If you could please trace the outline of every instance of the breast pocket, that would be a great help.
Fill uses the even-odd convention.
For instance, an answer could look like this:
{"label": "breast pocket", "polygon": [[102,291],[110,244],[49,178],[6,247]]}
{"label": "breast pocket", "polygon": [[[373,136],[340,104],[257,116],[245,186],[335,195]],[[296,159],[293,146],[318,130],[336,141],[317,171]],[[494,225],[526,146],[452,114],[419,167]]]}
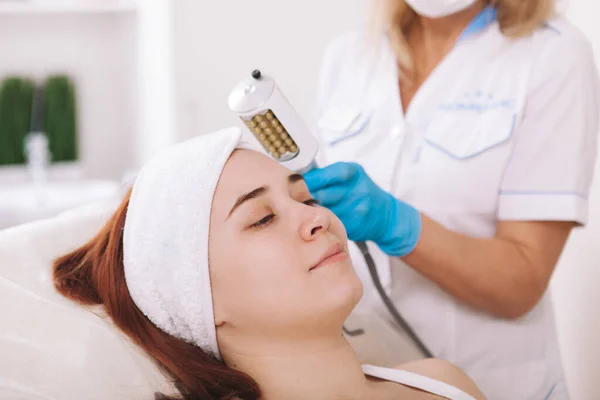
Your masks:
{"label": "breast pocket", "polygon": [[[451,111],[441,110],[436,112],[431,120],[423,129],[424,144],[419,154],[414,179],[423,198],[427,199],[426,207],[430,210],[436,210],[447,213],[449,209],[458,215],[466,213],[493,216],[494,214],[504,170],[512,152],[510,142],[515,122],[515,113],[508,109],[498,109],[481,112],[473,111]],[[444,203],[438,200],[443,193]]]}
{"label": "breast pocket", "polygon": [[317,126],[324,144],[330,148],[334,148],[349,142],[353,139],[357,139],[362,135],[367,134],[367,129],[371,119],[371,113],[358,109],[350,107],[338,107],[328,110],[319,120]]}
{"label": "breast pocket", "polygon": [[514,112],[509,108],[499,107],[494,109],[482,110],[438,110],[425,128],[424,139],[425,143],[438,151],[455,160],[468,160],[476,157],[508,141],[512,135],[516,118]]}

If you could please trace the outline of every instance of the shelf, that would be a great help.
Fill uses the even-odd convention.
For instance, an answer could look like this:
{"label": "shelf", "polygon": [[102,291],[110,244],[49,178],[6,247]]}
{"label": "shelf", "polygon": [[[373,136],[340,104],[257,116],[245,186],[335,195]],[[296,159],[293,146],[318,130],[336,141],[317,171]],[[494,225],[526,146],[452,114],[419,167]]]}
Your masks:
{"label": "shelf", "polygon": [[[84,178],[84,167],[82,161],[71,161],[69,162],[61,162],[51,163],[48,167],[48,179],[50,180],[69,181],[80,180]],[[0,165],[0,186],[18,184],[29,181],[30,177],[29,172],[26,165]],[[0,190],[0,195],[2,194],[2,190]]]}
{"label": "shelf", "polygon": [[18,14],[92,14],[115,13],[122,13],[135,12],[137,7],[135,0],[0,0],[0,15],[7,14],[7,15]]}

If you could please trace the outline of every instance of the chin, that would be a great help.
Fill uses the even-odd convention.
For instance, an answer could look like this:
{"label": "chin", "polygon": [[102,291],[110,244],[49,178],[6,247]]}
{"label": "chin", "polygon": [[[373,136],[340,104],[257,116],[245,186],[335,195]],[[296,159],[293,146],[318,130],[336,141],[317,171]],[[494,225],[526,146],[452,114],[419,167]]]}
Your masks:
{"label": "chin", "polygon": [[355,272],[351,264],[349,267],[349,273],[337,277],[337,280],[330,282],[324,293],[325,299],[323,299],[326,304],[328,304],[330,310],[338,314],[343,321],[347,318],[363,296],[363,286],[361,281]]}

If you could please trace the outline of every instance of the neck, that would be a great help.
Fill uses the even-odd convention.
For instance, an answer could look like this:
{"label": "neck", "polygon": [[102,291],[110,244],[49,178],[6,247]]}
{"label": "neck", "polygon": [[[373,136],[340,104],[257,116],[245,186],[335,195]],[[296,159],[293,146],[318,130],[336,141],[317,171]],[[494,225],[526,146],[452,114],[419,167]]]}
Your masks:
{"label": "neck", "polygon": [[449,43],[454,43],[468,25],[485,7],[487,2],[483,0],[479,0],[467,9],[445,17],[433,19],[419,16],[417,21],[416,28],[419,32],[424,45],[428,46],[443,46]]}
{"label": "neck", "polygon": [[361,365],[354,350],[341,334],[308,342],[278,343],[262,344],[257,347],[245,347],[256,349],[252,354],[225,350],[227,365],[244,372],[257,381],[263,393],[263,400],[279,399],[283,400],[308,399],[342,399],[346,400],[372,398],[367,394],[371,393],[373,384],[367,379],[362,371]]}

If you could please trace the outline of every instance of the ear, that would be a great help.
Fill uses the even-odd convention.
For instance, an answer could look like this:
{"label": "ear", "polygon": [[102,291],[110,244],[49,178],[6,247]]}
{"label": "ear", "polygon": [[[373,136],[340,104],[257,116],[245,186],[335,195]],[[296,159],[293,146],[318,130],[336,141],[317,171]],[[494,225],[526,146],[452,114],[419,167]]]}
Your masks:
{"label": "ear", "polygon": [[226,316],[227,313],[224,312],[222,308],[216,307],[213,303],[213,310],[214,324],[216,328],[222,327],[222,326],[226,324],[227,317]]}
{"label": "ear", "polygon": [[213,303],[213,308],[214,324],[217,329],[223,326],[227,323],[228,317],[227,319],[227,314],[222,308],[216,307]]}

